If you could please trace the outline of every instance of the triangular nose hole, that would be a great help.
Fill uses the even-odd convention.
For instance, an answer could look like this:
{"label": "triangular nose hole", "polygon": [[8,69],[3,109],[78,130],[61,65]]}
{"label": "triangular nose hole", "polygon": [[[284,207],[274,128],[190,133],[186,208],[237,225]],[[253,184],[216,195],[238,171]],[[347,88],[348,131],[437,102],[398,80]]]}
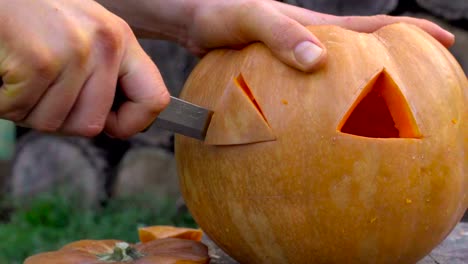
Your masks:
{"label": "triangular nose hole", "polygon": [[421,138],[421,134],[406,100],[398,87],[389,74],[384,69],[378,73],[368,82],[355,102],[345,115],[338,128],[340,132],[364,137],[377,138]]}

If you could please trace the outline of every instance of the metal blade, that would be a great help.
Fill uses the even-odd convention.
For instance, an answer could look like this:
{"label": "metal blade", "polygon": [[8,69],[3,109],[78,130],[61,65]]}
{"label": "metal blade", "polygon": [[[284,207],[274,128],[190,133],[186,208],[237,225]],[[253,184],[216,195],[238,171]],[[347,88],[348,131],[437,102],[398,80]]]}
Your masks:
{"label": "metal blade", "polygon": [[168,106],[164,111],[160,113],[158,117],[153,124],[157,127],[173,132],[201,140],[205,139],[207,129],[212,118],[213,111],[204,108],[171,96],[171,100]]}

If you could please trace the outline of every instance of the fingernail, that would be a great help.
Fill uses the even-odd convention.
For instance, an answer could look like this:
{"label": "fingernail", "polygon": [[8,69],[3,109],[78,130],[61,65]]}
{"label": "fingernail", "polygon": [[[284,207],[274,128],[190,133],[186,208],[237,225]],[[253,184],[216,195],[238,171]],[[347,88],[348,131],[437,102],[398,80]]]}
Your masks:
{"label": "fingernail", "polygon": [[453,45],[453,44],[455,40],[455,35],[450,32],[447,32],[447,35],[450,40],[452,45]]}
{"label": "fingernail", "polygon": [[307,66],[313,65],[320,57],[323,51],[320,47],[313,43],[309,41],[305,41],[300,43],[295,47],[294,54],[297,61],[301,64]]}
{"label": "fingernail", "polygon": [[452,33],[447,31],[447,34],[449,37],[454,39],[455,37],[456,36]]}

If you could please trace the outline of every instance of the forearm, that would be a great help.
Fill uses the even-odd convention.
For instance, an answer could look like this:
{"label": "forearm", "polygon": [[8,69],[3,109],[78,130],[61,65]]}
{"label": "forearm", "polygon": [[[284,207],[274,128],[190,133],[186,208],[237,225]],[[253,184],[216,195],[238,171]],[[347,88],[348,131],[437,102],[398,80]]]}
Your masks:
{"label": "forearm", "polygon": [[110,11],[124,19],[132,28],[137,37],[146,38],[152,38],[165,39],[177,42],[183,45],[187,40],[187,30],[188,26],[191,22],[194,10],[199,0],[96,0]]}

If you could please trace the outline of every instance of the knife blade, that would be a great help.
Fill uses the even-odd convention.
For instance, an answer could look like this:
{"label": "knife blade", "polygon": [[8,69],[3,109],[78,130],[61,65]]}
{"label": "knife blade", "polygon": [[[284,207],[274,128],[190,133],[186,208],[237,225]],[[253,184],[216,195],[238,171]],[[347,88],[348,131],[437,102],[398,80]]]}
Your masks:
{"label": "knife blade", "polygon": [[[211,118],[214,112],[205,108],[183,100],[171,95],[169,104],[158,116],[155,120],[148,128],[153,125],[156,127],[172,132],[193,138],[204,141],[208,127],[211,121]],[[112,108],[112,111],[116,111],[123,102],[128,101],[128,99],[118,85],[116,92]]]}
{"label": "knife blade", "polygon": [[213,111],[180,99],[172,96],[169,105],[161,112],[153,123],[157,127],[163,129],[200,140],[205,140],[206,132],[210,123]]}

